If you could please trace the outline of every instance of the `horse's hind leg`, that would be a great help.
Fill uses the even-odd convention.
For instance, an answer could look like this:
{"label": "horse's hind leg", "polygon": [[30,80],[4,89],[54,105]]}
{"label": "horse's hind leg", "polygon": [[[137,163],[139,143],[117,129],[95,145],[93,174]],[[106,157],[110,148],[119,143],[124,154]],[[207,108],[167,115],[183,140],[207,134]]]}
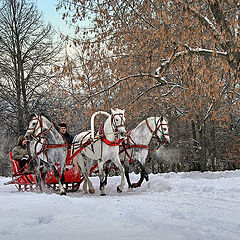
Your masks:
{"label": "horse's hind leg", "polygon": [[140,180],[136,183],[131,184],[131,187],[134,188],[140,187],[145,177],[146,182],[147,181],[149,180],[148,175],[144,167],[138,160],[134,160],[134,165],[140,169]]}
{"label": "horse's hind leg", "polygon": [[83,189],[85,193],[88,193],[87,188],[87,184],[89,188],[89,193],[93,194],[94,192],[95,194],[95,190],[88,176],[89,173],[85,165],[85,161],[84,157],[80,154],[76,157],[76,160],[77,162],[80,167],[85,179],[84,178]]}
{"label": "horse's hind leg", "polygon": [[43,192],[43,188],[40,174],[40,170],[36,170],[36,177],[37,185],[39,188],[41,192]]}

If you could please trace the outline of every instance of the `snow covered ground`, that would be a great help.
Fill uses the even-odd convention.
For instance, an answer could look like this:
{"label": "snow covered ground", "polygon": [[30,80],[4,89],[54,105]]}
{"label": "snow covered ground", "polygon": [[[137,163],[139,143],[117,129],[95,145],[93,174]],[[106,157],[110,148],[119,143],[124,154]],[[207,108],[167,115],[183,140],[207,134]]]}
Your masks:
{"label": "snow covered ground", "polygon": [[[90,240],[121,240],[125,239],[144,240],[240,240],[240,171],[216,172],[207,172],[173,173],[150,175],[150,181],[145,183],[139,189],[129,190],[125,187],[124,193],[117,193],[116,188],[120,181],[120,177],[114,177],[110,178],[106,189],[107,197],[100,197],[98,189],[98,178],[92,178],[96,191],[95,195],[84,194],[81,187],[77,193],[70,193],[66,196],[60,196],[54,193],[28,193],[18,192],[13,185],[4,186],[3,183],[10,179],[0,177],[0,240],[7,240],[54,240],[73,240],[77,239]],[[131,174],[131,178],[138,179],[138,175]]]}

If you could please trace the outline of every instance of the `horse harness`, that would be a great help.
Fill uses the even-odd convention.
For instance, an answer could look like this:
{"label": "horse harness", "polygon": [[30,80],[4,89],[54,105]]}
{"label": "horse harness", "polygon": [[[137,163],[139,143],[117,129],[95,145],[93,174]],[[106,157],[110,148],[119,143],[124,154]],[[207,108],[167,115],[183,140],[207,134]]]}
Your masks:
{"label": "horse harness", "polygon": [[[163,119],[161,118],[158,119],[158,121],[156,121],[156,116],[154,119],[155,125],[156,127],[154,131],[153,131],[149,125],[147,118],[146,121],[145,121],[148,128],[151,133],[152,133],[153,137],[157,139],[160,145],[166,142],[166,140],[165,136],[169,135],[169,131],[168,133],[164,133],[163,126],[167,126],[168,128],[168,124],[166,123],[164,124],[162,123]],[[158,137],[157,133],[158,131],[162,134],[161,138]]]}
{"label": "horse harness", "polygon": [[[136,142],[131,138],[130,133],[131,135],[131,130],[128,130],[127,133],[127,137],[126,141],[123,141],[122,145],[119,147],[122,147],[122,149],[120,149],[120,154],[124,152],[125,152],[125,157],[126,155],[129,159],[129,163],[133,163],[133,155],[134,151],[131,152],[131,156],[127,150],[137,148],[143,149],[147,149],[152,151],[156,151],[156,149],[150,149],[149,145],[143,145],[134,143]],[[152,133],[153,137],[157,139],[159,143],[159,144],[163,144],[166,140],[165,136],[170,134],[168,133],[164,133],[163,128],[164,125],[168,126],[168,124],[164,124],[162,123],[162,119],[159,118],[158,122],[157,120],[156,122],[156,117],[154,118],[155,122],[155,125],[156,127],[154,131],[151,128],[149,124],[147,118],[146,121],[145,121],[148,128],[151,133]],[[159,130],[162,135],[162,136],[160,139],[157,134],[157,133]],[[125,161],[125,160],[126,159],[122,160]],[[130,143],[132,142],[133,144]],[[160,129],[161,127],[161,131]]]}
{"label": "horse harness", "polygon": [[[64,138],[63,137],[64,143],[65,144],[52,144],[48,143],[48,139],[45,137],[43,136],[49,133],[54,125],[52,122],[51,126],[48,129],[44,130],[41,116],[39,114],[37,118],[30,119],[32,120],[30,121],[37,120],[39,124],[39,126],[37,129],[37,123],[34,128],[28,128],[27,132],[30,130],[32,130],[32,134],[31,134],[36,141],[37,139],[35,146],[35,156],[30,159],[29,162],[33,161],[36,157],[42,153],[46,156],[48,163],[48,159],[47,150],[49,149],[60,148],[64,147],[68,148],[68,144]],[[37,148],[36,150],[38,144],[41,144],[42,146],[41,150],[37,152]],[[38,135],[34,136],[34,132],[36,132],[40,127],[40,132]],[[42,141],[43,138],[43,143]]]}
{"label": "horse harness", "polygon": [[[99,136],[93,139],[91,138],[87,139],[84,143],[84,139],[89,135],[90,135],[90,132],[88,132],[83,138],[82,136],[81,142],[77,145],[79,145],[77,151],[71,156],[71,160],[72,159],[82,151],[82,150],[90,145],[91,147],[92,152],[94,152],[93,145],[93,143],[100,139],[100,140],[109,146],[118,146],[124,141],[122,138],[122,140],[118,138],[117,137],[115,141],[109,141],[106,137],[105,133],[104,132],[104,124],[101,124],[99,128]],[[115,114],[111,116],[111,124],[114,130],[115,133],[119,127],[123,127],[125,123],[124,124],[123,114],[118,113],[120,114]],[[115,116],[118,115],[120,116],[121,122],[118,124],[116,123]],[[76,143],[73,143],[73,149],[76,145]],[[102,155],[102,146],[101,148],[101,157]]]}

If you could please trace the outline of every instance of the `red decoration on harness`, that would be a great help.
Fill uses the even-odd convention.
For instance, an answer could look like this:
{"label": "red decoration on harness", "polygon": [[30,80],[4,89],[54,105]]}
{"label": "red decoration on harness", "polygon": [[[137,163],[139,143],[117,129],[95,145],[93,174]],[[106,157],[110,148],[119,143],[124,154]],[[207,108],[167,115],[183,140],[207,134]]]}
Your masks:
{"label": "red decoration on harness", "polygon": [[113,142],[106,139],[106,136],[105,135],[101,138],[103,142],[110,146],[119,146],[120,144],[123,140],[121,140],[118,138]]}

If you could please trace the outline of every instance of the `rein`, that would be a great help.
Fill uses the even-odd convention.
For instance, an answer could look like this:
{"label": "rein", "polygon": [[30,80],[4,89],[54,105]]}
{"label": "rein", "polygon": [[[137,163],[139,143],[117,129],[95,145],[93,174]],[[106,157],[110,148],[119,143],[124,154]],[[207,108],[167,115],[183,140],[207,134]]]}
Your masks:
{"label": "rein", "polygon": [[[68,145],[67,143],[61,144],[53,144],[45,143],[49,140],[47,138],[43,137],[41,138],[44,138],[44,142],[43,143],[40,141],[41,137],[39,135],[38,138],[34,138],[37,140],[37,143],[35,146],[35,156],[31,158],[28,162],[29,162],[33,161],[36,157],[42,153],[44,153],[47,158],[48,161],[48,159],[47,150],[50,149],[59,148],[66,147],[67,149]],[[41,150],[37,152],[36,149],[38,143],[39,144],[43,145],[42,146]]]}

